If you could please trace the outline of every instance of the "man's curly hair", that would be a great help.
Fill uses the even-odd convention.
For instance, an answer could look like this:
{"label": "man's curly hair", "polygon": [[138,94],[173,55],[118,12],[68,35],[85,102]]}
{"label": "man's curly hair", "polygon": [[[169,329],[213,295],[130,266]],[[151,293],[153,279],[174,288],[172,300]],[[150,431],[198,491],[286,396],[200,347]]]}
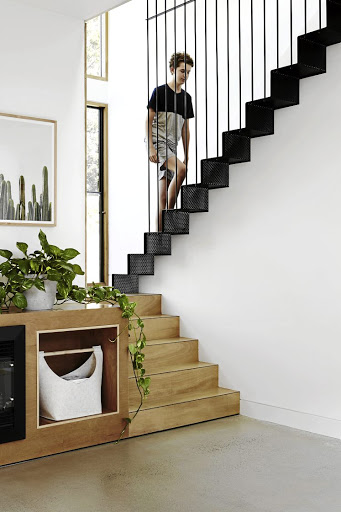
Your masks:
{"label": "man's curly hair", "polygon": [[194,62],[192,58],[191,58],[189,54],[182,52],[177,52],[172,55],[169,62],[169,67],[172,68],[172,67],[175,69],[180,66],[181,63],[185,63],[191,66],[192,67],[194,66]]}

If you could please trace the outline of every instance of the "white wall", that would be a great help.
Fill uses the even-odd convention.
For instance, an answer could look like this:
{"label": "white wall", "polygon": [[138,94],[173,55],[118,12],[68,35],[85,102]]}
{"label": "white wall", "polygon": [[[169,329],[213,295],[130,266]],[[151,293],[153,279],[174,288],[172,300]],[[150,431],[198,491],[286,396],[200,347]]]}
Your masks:
{"label": "white wall", "polygon": [[210,191],[210,212],[191,215],[189,236],[172,237],[173,256],[156,258],[156,276],[141,278],[141,292],[162,292],[164,312],[181,315],[182,335],[199,337],[201,360],[220,363],[220,385],[241,391],[243,414],[334,437],[341,438],[340,366],[341,354],[341,319],[340,315],[341,261],[340,225],[341,219],[341,182],[339,121],[341,110],[339,87],[341,76],[341,48],[339,44],[328,49],[327,74],[301,81],[301,101],[299,106],[277,111],[275,115],[275,135],[252,140],[252,162],[230,166],[230,189]]}
{"label": "white wall", "polygon": [[[1,59],[0,82],[0,112],[56,120],[58,125],[57,184],[57,227],[43,227],[50,242],[63,248],[74,247],[83,254],[77,261],[84,267],[85,248],[84,219],[84,55],[83,43],[84,23],[80,20],[31,7],[11,0],[0,0],[1,29],[0,34],[0,53]],[[0,230],[0,247],[14,250],[16,241],[25,241],[29,243],[29,248],[35,250],[40,245],[37,236],[40,227],[1,225]]]}

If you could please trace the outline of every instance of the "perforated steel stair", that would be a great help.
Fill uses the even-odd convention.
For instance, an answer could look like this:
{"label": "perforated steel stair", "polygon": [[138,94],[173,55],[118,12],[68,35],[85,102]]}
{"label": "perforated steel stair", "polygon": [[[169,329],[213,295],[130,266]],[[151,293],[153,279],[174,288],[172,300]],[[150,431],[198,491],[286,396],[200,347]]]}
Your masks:
{"label": "perforated steel stair", "polygon": [[144,255],[128,255],[128,275],[112,274],[112,285],[125,293],[139,293],[138,275],[150,275],[154,273],[154,255],[171,255],[171,235],[189,234],[190,213],[201,212],[207,212],[209,208],[209,189],[229,187],[229,165],[250,161],[251,157],[251,138],[265,136],[273,134],[275,129],[275,110],[293,106],[299,104],[300,80],[326,72],[326,51],[327,47],[341,42],[341,0],[327,0],[327,27],[302,35],[297,38],[298,63],[280,68],[271,71],[271,95],[263,99],[247,102],[245,110],[245,128],[226,132],[222,134],[223,140],[223,156],[201,160],[201,183],[197,185],[185,185],[181,187],[182,209],[163,211],[163,233],[145,233]]}

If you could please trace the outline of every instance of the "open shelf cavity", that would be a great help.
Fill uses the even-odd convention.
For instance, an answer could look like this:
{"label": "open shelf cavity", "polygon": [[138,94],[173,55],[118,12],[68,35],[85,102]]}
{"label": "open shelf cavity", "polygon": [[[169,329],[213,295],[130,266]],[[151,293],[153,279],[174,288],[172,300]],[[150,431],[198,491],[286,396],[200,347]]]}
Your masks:
{"label": "open shelf cavity", "polygon": [[[38,379],[37,392],[38,417],[37,422],[38,428],[57,425],[84,420],[85,419],[96,418],[110,414],[117,414],[119,410],[118,398],[119,394],[119,383],[118,379],[119,373],[118,363],[119,343],[119,339],[113,342],[117,338],[118,332],[118,325],[107,325],[105,326],[87,327],[46,331],[38,331],[37,356]],[[91,354],[88,349],[100,344],[103,352],[102,400],[102,413],[90,416],[84,416],[67,420],[57,421],[49,420],[40,416],[39,409],[39,351],[43,351],[47,353],[62,352],[62,354],[56,355],[51,354],[46,359],[47,364],[56,375],[61,376],[66,374],[76,369],[80,366],[88,359]]]}

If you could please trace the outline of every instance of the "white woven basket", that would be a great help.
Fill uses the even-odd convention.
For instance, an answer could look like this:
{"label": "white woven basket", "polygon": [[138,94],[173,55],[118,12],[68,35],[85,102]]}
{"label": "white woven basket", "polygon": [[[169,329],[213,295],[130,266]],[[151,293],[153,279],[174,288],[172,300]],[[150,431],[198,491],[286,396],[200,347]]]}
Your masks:
{"label": "white woven basket", "polygon": [[102,414],[101,391],[103,360],[103,354],[100,346],[93,346],[93,352],[87,361],[77,369],[65,375],[61,376],[56,375],[48,365],[45,359],[45,352],[39,351],[39,390],[40,416],[52,420],[58,421],[98,414]]}

